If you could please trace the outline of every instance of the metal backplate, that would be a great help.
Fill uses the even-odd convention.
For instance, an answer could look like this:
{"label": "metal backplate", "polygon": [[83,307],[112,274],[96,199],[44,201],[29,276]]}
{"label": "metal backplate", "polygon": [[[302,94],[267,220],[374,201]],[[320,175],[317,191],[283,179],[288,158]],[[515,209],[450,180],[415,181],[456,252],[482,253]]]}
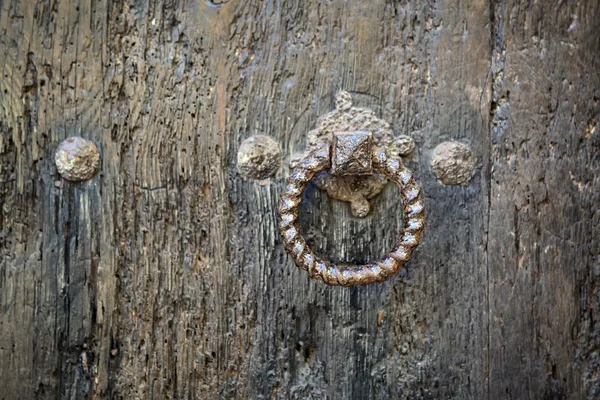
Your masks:
{"label": "metal backplate", "polygon": [[[321,147],[325,144],[333,142],[334,132],[368,131],[373,134],[373,146],[387,148],[390,144],[394,133],[387,122],[377,117],[372,110],[353,107],[351,95],[347,92],[343,91],[336,94],[335,103],[335,110],[319,118],[315,129],[308,132],[307,150],[312,151]],[[344,201],[350,202],[353,216],[364,217],[368,214],[370,207],[368,200],[380,193],[386,185],[388,181],[386,177],[376,172],[367,176],[357,175],[337,176],[328,171],[324,171],[314,178],[315,185],[320,189],[325,191],[333,198]]]}

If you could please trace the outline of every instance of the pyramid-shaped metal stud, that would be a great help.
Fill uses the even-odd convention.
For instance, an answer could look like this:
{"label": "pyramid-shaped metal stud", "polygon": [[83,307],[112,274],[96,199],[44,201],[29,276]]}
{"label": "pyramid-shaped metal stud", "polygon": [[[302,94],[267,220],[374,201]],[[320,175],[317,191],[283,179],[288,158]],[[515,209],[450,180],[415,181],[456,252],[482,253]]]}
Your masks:
{"label": "pyramid-shaped metal stud", "polygon": [[333,137],[332,158],[331,174],[340,176],[353,175],[372,175],[372,159],[373,137],[371,132],[367,131],[352,131],[350,132],[334,132]]}

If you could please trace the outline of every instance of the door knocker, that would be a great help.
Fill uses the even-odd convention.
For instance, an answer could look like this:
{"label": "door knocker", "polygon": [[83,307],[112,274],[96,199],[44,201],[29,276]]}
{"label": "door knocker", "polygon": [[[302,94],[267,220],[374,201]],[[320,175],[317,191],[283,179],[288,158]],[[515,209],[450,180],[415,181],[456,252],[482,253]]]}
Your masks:
{"label": "door knocker", "polygon": [[[384,281],[390,276],[396,273],[403,264],[410,260],[413,250],[420,242],[425,221],[423,201],[420,188],[410,171],[403,164],[399,157],[390,156],[386,146],[389,141],[389,124],[375,117],[372,111],[351,107],[350,96],[347,92],[340,92],[336,97],[336,109],[321,119],[316,130],[311,132],[313,138],[326,138],[320,141],[312,140],[312,147],[308,153],[293,166],[280,200],[279,211],[279,229],[283,239],[285,249],[293,258],[297,266],[307,271],[311,278],[318,279],[329,285],[354,286]],[[301,234],[298,221],[300,205],[303,193],[309,181],[319,173],[328,170],[327,179],[344,179],[349,177],[357,179],[368,179],[375,183],[379,192],[389,179],[399,186],[404,213],[404,228],[399,240],[393,249],[383,259],[372,261],[360,266],[339,265],[323,260],[314,254]],[[369,206],[367,201],[366,205],[367,213]],[[366,185],[372,189],[373,185]]]}

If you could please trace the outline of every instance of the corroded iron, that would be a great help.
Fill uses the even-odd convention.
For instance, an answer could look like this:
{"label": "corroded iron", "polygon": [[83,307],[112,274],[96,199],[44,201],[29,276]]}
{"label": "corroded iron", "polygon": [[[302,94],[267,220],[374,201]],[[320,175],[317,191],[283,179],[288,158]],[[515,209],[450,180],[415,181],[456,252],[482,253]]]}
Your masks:
{"label": "corroded iron", "polygon": [[431,162],[431,168],[433,173],[439,181],[445,185],[466,185],[473,175],[475,168],[475,164],[470,147],[463,143],[455,141],[448,141],[439,144],[434,150]]}
{"label": "corroded iron", "polygon": [[401,135],[393,140],[389,148],[391,155],[396,156],[407,156],[412,153],[415,147],[415,143],[413,139],[406,135]]}
{"label": "corroded iron", "polygon": [[[339,91],[335,98],[335,109],[319,118],[315,129],[308,132],[307,137],[307,152],[316,151],[320,148],[335,141],[334,134],[344,132],[369,132],[372,136],[372,144],[377,147],[387,149],[393,157],[407,156],[414,148],[414,142],[409,136],[401,135],[394,140],[394,133],[389,123],[377,117],[371,109],[353,107],[351,95],[345,91]],[[370,209],[369,200],[379,194],[387,184],[388,180],[385,175],[375,171],[368,173],[359,170],[359,174],[350,174],[349,168],[343,168],[347,173],[340,174],[336,162],[334,159],[332,169],[318,173],[313,182],[316,187],[327,192],[330,197],[350,203],[353,216],[358,217],[366,217]],[[293,167],[299,159],[303,158],[305,154],[296,154],[291,157],[290,163]]]}
{"label": "corroded iron", "polygon": [[[393,135],[393,131],[389,123],[377,117],[372,110],[353,107],[351,95],[345,91],[341,91],[336,94],[335,101],[335,109],[319,118],[315,129],[308,132],[307,141],[307,152],[316,151],[320,148],[333,142],[335,132],[349,132],[366,131],[371,133],[374,146],[384,148],[390,145]],[[370,175],[342,175],[336,174],[331,171],[323,171],[316,176],[314,182],[315,186],[327,192],[330,197],[343,201],[350,202],[353,215],[357,217],[364,217],[368,214],[370,207],[368,200],[374,197],[381,192],[388,182],[385,176],[377,172]]]}
{"label": "corroded iron", "polygon": [[311,278],[318,279],[329,285],[339,285],[344,286],[363,285],[383,281],[398,271],[403,264],[410,260],[413,250],[420,242],[425,222],[423,201],[420,188],[409,171],[400,160],[389,157],[385,150],[376,148],[370,155],[373,167],[399,186],[404,210],[404,229],[396,246],[382,260],[375,260],[361,266],[337,265],[321,259],[312,252],[300,232],[299,219],[299,208],[305,188],[310,180],[317,174],[331,168],[331,144],[326,144],[310,153],[296,164],[287,180],[287,184],[281,196],[279,208],[279,227],[286,251],[292,256],[297,266],[307,271]]}
{"label": "corroded iron", "polygon": [[242,142],[237,154],[237,161],[238,171],[244,176],[251,179],[262,180],[266,179],[272,176],[277,172],[281,165],[281,149],[278,143],[273,139],[267,136],[261,135],[256,135],[248,138]]}
{"label": "corroded iron", "polygon": [[356,132],[335,132],[333,139],[331,173],[338,176],[359,175],[372,175],[372,163],[371,156],[373,144],[372,135],[370,132],[362,131]]}
{"label": "corroded iron", "polygon": [[60,175],[66,180],[75,182],[84,181],[92,178],[100,167],[100,154],[95,144],[91,141],[78,136],[74,136],[66,139],[59,144],[55,153],[55,164]]}

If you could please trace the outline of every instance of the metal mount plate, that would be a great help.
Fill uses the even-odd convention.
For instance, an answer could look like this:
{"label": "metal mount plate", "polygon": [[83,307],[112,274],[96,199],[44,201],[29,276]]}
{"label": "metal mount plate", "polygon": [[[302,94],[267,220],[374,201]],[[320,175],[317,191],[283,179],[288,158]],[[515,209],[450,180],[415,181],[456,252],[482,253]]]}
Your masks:
{"label": "metal mount plate", "polygon": [[[322,116],[318,119],[316,128],[307,133],[307,152],[316,150],[325,144],[333,142],[334,132],[368,131],[372,133],[374,147],[389,148],[393,137],[393,132],[389,123],[377,117],[373,111],[368,109],[353,107],[350,93],[342,91],[336,94],[335,101],[335,109],[329,113]],[[357,217],[365,217],[370,209],[369,199],[373,198],[383,190],[389,180],[385,176],[377,172],[367,176],[363,175],[354,175],[338,176],[329,171],[323,171],[316,176],[313,181],[318,188],[327,192],[330,197],[350,203],[352,214]]]}

